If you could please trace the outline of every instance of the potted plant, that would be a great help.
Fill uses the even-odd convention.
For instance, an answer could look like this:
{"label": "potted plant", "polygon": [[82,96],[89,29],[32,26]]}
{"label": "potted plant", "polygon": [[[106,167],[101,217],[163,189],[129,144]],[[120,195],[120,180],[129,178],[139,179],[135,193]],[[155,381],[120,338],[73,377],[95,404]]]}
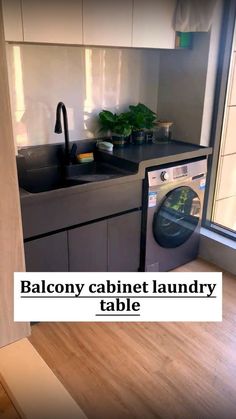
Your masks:
{"label": "potted plant", "polygon": [[129,108],[129,112],[127,113],[127,117],[129,122],[132,127],[132,141],[137,144],[143,144],[145,140],[145,136],[147,131],[152,129],[157,118],[157,115],[145,105],[141,103],[136,104],[138,105],[130,105]]}
{"label": "potted plant", "polygon": [[107,110],[102,110],[99,114],[99,119],[101,127],[101,131],[107,133],[111,136],[113,144],[118,147],[123,147],[126,143],[132,131],[132,129],[127,117],[127,113],[116,114],[111,112]]}

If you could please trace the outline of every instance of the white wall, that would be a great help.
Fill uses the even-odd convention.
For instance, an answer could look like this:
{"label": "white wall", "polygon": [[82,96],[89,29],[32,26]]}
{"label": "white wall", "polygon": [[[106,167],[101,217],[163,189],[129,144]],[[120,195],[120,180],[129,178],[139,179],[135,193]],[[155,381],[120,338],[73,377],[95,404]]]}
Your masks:
{"label": "white wall", "polygon": [[205,89],[208,60],[210,37],[209,33],[198,33],[194,35],[193,46],[191,50],[178,50],[169,52],[165,51],[161,52],[159,86],[158,109],[158,114],[161,119],[171,120],[174,122],[173,129],[173,134],[175,139],[198,144],[200,143],[202,116],[203,112]]}
{"label": "white wall", "polygon": [[57,102],[63,101],[67,107],[69,119],[70,139],[74,140],[92,138],[97,134],[96,116],[102,108],[113,110],[125,110],[129,104],[142,102],[155,111],[157,106],[159,67],[159,50],[130,49],[122,48],[90,48],[75,46],[32,45],[8,44],[7,49],[13,124],[15,140],[18,146],[44,144],[63,141],[63,135],[54,134],[55,114]]}
{"label": "white wall", "polygon": [[160,70],[158,106],[160,118],[163,119],[173,120],[174,124],[173,130],[175,138],[188,142],[207,146],[209,145],[211,128],[218,60],[223,4],[222,0],[217,0],[212,21],[212,26],[209,32],[200,32],[194,34],[193,48],[190,50],[177,51],[169,52],[165,51],[161,52],[161,63]]}

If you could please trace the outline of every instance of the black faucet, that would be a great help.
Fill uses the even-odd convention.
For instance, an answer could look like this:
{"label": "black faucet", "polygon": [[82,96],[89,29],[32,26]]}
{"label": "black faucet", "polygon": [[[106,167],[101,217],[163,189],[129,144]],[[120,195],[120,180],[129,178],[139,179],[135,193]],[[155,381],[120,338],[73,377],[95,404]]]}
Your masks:
{"label": "black faucet", "polygon": [[61,134],[62,132],[61,115],[61,111],[62,109],[64,126],[65,146],[65,164],[69,164],[70,162],[70,157],[69,140],[68,123],[67,112],[65,104],[63,102],[59,102],[57,106],[56,113],[56,120],[54,132],[58,134]]}

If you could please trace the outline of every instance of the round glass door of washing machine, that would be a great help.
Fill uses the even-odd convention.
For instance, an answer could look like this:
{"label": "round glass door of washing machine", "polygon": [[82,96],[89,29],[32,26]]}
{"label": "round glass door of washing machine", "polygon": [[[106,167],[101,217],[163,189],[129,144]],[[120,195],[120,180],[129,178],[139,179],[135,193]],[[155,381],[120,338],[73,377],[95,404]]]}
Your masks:
{"label": "round glass door of washing machine", "polygon": [[160,246],[167,248],[174,248],[181,245],[187,241],[196,229],[200,219],[201,209],[201,202],[196,192],[188,186],[182,186],[174,189],[167,194],[161,203],[154,215],[153,222],[153,234],[156,241]]}

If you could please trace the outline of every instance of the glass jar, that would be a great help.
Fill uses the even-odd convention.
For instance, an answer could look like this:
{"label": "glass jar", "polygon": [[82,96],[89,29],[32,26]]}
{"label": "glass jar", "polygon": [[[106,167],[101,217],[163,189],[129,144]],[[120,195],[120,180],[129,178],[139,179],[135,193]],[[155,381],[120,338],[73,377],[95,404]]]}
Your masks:
{"label": "glass jar", "polygon": [[153,142],[156,143],[165,143],[171,140],[171,128],[173,124],[173,122],[169,121],[159,121],[156,125],[153,131]]}

